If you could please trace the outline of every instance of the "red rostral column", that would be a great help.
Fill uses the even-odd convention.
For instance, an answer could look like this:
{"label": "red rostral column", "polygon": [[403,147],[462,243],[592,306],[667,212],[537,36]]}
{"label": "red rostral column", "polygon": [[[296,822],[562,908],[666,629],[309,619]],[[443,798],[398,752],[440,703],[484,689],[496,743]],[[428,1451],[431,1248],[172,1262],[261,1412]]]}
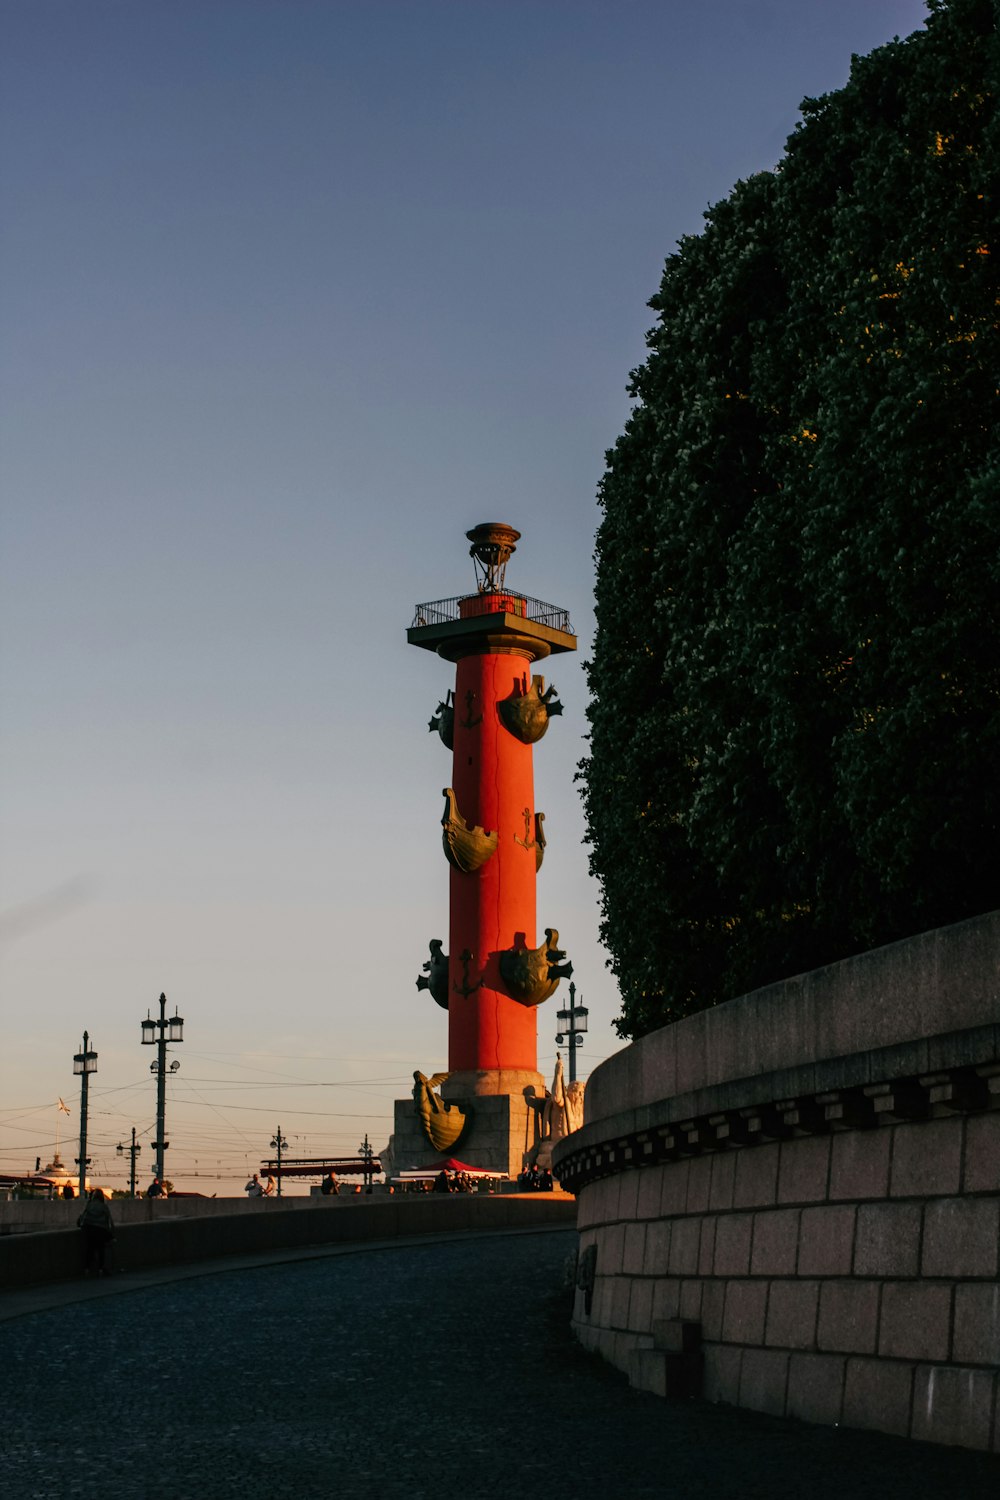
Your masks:
{"label": "red rostral column", "polygon": [[566,612],[516,593],[505,586],[505,567],[521,534],[506,524],[489,523],[467,532],[477,569],[477,592],[467,597],[419,605],[407,640],[457,664],[453,703],[445,701],[432,725],[453,748],[452,784],[444,790],[443,843],[450,870],[450,931],[446,995],[443,957],[430,964],[431,981],[421,981],[449,1011],[449,1094],[511,1092],[537,1069],[537,1006],[572,969],[559,963],[566,956],[536,932],[536,879],[545,845],[541,816],[535,813],[532,746],[545,732],[549,716],[562,708],[531,670],[534,661],[577,648]]}

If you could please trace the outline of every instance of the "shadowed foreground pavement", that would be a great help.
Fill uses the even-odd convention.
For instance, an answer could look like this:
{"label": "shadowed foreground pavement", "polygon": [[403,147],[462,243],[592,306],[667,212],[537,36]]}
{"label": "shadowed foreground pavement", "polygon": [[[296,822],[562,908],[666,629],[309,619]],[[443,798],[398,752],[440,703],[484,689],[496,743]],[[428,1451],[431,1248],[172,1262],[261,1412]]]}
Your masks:
{"label": "shadowed foreground pavement", "polygon": [[[573,1232],[551,1231],[357,1251],[199,1276],[31,1313],[0,1324],[0,1485],[7,1500],[106,1500],[349,1497],[470,1500],[497,1495],[670,1497],[674,1500],[740,1500],[744,1497],[897,1500],[938,1493],[993,1500],[1000,1494],[1000,1458],[906,1442],[878,1435],[812,1427],[696,1403],[670,1404],[632,1390],[605,1365],[578,1349],[567,1330],[561,1268],[576,1243]],[[99,1284],[101,1292],[127,1288],[128,1275]]]}

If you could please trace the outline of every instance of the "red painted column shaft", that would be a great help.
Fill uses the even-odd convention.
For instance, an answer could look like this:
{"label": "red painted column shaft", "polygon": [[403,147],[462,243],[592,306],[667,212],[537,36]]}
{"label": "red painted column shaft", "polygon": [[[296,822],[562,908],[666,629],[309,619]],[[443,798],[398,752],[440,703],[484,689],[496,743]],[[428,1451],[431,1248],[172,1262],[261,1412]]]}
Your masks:
{"label": "red painted column shaft", "polygon": [[499,650],[460,658],[456,672],[453,781],[459,812],[468,825],[499,833],[496,851],[476,873],[450,869],[449,1070],[537,1069],[537,1026],[535,1010],[506,996],[498,965],[498,952],[515,947],[536,948],[536,869],[532,748],[505,728],[495,706],[505,698],[522,695],[531,686],[531,656]]}

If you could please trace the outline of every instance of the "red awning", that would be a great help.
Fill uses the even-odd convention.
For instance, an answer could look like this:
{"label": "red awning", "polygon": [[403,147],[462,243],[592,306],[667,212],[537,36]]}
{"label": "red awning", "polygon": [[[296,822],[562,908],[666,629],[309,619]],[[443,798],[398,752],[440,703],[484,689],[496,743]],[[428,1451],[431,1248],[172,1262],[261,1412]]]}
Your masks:
{"label": "red awning", "polygon": [[499,1179],[508,1179],[508,1173],[471,1166],[454,1158],[448,1158],[419,1168],[415,1167],[402,1169],[399,1174],[399,1180],[416,1180],[438,1176],[443,1171],[468,1175],[473,1178],[491,1177]]}

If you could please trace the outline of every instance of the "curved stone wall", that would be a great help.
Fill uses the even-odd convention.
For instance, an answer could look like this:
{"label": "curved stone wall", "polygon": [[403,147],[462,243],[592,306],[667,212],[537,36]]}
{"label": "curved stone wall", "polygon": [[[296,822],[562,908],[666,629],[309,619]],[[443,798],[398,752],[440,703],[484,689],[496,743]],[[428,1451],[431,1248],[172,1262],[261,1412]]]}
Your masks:
{"label": "curved stone wall", "polygon": [[556,1147],[555,1164],[561,1183],[579,1196],[580,1256],[574,1326],[582,1342],[628,1372],[634,1384],[663,1394],[698,1395],[760,1410],[980,1448],[1000,1448],[997,1402],[1000,1327],[1000,913],[991,913],[771,986],[644,1037],[596,1070],[587,1086],[585,1127]]}

